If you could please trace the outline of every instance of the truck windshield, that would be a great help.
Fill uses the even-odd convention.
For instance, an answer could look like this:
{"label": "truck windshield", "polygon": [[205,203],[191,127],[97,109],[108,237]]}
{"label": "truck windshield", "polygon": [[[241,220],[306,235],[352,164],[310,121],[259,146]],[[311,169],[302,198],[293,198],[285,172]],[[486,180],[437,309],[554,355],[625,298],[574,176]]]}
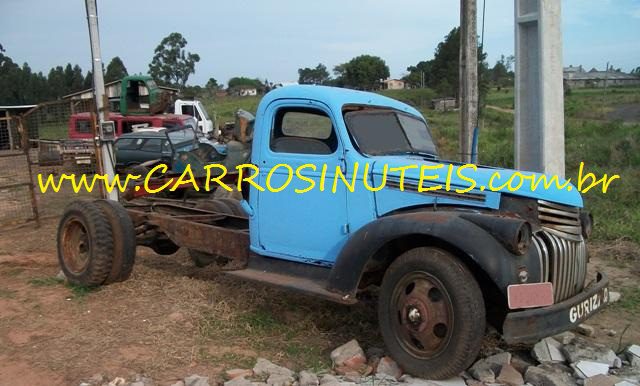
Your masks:
{"label": "truck windshield", "polygon": [[200,101],[196,101],[197,104],[205,120],[209,120],[210,119],[208,115],[207,111],[204,107],[202,103]]}
{"label": "truck windshield", "polygon": [[429,130],[425,122],[413,116],[395,110],[375,109],[351,111],[344,114],[346,124],[350,135],[357,149],[365,155],[386,155],[413,154],[433,158],[437,158],[437,151]]}

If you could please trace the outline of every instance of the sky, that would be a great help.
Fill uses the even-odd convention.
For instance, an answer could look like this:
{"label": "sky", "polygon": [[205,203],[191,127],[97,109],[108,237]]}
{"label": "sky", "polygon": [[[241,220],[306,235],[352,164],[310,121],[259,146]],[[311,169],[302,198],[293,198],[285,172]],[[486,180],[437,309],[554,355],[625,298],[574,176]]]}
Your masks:
{"label": "sky", "polygon": [[[237,0],[231,1],[209,0],[98,0],[100,34],[102,54],[105,65],[113,56],[120,56],[130,73],[146,73],[155,48],[163,38],[172,32],[180,32],[188,41],[187,50],[199,54],[201,59],[188,83],[204,85],[211,76],[225,84],[233,76],[259,77],[275,83],[296,81],[298,67],[315,67],[320,62],[331,68],[361,54],[379,55],[389,65],[392,77],[401,77],[410,65],[432,58],[436,46],[450,30],[459,23],[459,2],[455,0]],[[27,62],[33,70],[47,72],[54,65],[79,64],[86,72],[91,62],[85,9],[83,0],[0,0],[0,42],[14,62]],[[593,67],[604,69],[607,63],[627,71],[640,66],[640,0],[562,0],[564,65],[583,65],[587,70]],[[484,41],[489,63],[493,65],[500,56],[514,54],[513,0],[486,0],[486,11]],[[478,34],[480,30],[482,14],[479,10]],[[477,0],[480,10],[483,0]]]}

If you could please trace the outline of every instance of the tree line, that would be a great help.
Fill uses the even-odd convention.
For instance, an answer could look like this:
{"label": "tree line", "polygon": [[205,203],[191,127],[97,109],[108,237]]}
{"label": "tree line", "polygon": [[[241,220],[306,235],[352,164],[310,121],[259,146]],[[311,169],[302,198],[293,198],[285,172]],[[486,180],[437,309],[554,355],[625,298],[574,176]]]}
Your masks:
{"label": "tree line", "polygon": [[[409,88],[431,88],[440,96],[457,96],[459,91],[459,65],[460,31],[457,26],[451,30],[437,46],[432,59],[421,61],[406,68],[407,73],[402,79]],[[298,83],[303,84],[309,84],[328,85],[368,90],[378,89],[382,87],[381,80],[389,78],[389,69],[384,60],[378,56],[363,55],[354,58],[348,62],[333,67],[334,78],[330,74],[325,65],[321,63],[312,68],[307,67],[298,69]],[[503,57],[490,69],[486,61],[487,54],[482,47],[478,47],[478,57],[479,87],[481,96],[485,94],[489,86],[505,87],[513,84],[514,75],[511,68],[514,60],[513,56]]]}
{"label": "tree line", "polygon": [[[20,65],[12,60],[0,44],[0,104],[28,104],[57,99],[65,95],[92,87],[92,74],[90,70],[85,73],[79,65],[54,66],[46,73],[33,71],[26,62]],[[161,40],[160,44],[155,48],[148,72],[159,84],[182,88],[184,94],[196,96],[211,95],[224,86],[211,76],[204,86],[186,86],[188,79],[195,71],[195,66],[200,60],[200,55],[186,51],[187,41],[180,33],[173,32]],[[459,87],[459,64],[460,30],[456,27],[451,30],[437,46],[432,57],[407,67],[407,74],[402,78],[409,88],[431,88],[440,96],[457,96]],[[298,68],[298,83],[325,85],[365,90],[381,89],[383,79],[388,79],[390,74],[389,67],[381,57],[370,55],[360,55],[344,63],[333,66],[331,75],[326,65],[320,63],[314,67]],[[478,47],[479,88],[481,97],[485,94],[489,86],[505,87],[513,84],[513,56],[503,57],[490,69],[486,61],[487,56],[482,47]],[[228,80],[227,88],[233,90],[245,87],[256,88],[261,94],[277,86],[267,80],[240,76]],[[105,82],[115,81],[129,74],[121,58],[115,56],[107,65],[105,70]]]}

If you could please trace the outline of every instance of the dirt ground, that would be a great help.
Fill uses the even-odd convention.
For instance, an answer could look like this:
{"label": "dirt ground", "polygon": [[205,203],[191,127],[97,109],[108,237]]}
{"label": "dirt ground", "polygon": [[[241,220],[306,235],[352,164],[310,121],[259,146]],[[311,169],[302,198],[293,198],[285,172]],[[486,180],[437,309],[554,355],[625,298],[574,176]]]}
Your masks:
{"label": "dirt ground", "polygon": [[[39,229],[24,228],[1,232],[0,240],[0,385],[75,385],[97,373],[113,378],[145,374],[161,385],[170,384],[188,375],[197,374],[221,381],[224,369],[252,366],[258,356],[263,356],[275,362],[297,370],[308,368],[316,370],[329,367],[328,356],[331,349],[355,337],[365,348],[382,346],[371,302],[352,307],[342,306],[229,278],[210,270],[195,269],[183,251],[169,257],[157,256],[149,249],[139,248],[135,271],[130,280],[91,291],[67,286],[54,278],[58,271],[55,249],[56,220],[46,220]],[[640,264],[637,245],[626,243],[593,245],[592,268],[605,271],[612,280],[612,290],[636,291],[640,277]],[[609,345],[615,350],[631,342],[640,343],[640,329],[638,325],[638,308],[632,301],[611,306],[588,322],[596,328],[596,339]],[[616,330],[616,336],[608,336],[608,330]]]}

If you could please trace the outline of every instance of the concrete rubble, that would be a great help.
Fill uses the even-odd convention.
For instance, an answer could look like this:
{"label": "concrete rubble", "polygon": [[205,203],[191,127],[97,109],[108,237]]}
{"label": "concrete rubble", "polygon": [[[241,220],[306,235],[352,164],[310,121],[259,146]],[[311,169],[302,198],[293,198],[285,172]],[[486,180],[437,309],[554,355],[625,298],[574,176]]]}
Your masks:
{"label": "concrete rubble", "polygon": [[[418,378],[404,373],[402,367],[381,349],[370,348],[365,352],[355,339],[331,351],[332,369],[319,372],[307,370],[297,372],[260,357],[252,369],[237,368],[226,370],[223,375],[226,381],[215,381],[203,376],[192,375],[173,383],[161,383],[161,385],[182,386],[356,386],[363,385],[386,386],[640,386],[640,345],[628,346],[617,355],[614,351],[603,345],[587,339],[570,331],[543,339],[531,347],[530,352],[523,351],[524,346],[518,346],[514,353],[494,348],[491,355],[478,359],[466,372],[447,380],[431,380]],[[79,384],[83,386],[155,386],[153,379],[137,374],[134,379],[128,381],[122,378],[109,378],[98,374]]]}

